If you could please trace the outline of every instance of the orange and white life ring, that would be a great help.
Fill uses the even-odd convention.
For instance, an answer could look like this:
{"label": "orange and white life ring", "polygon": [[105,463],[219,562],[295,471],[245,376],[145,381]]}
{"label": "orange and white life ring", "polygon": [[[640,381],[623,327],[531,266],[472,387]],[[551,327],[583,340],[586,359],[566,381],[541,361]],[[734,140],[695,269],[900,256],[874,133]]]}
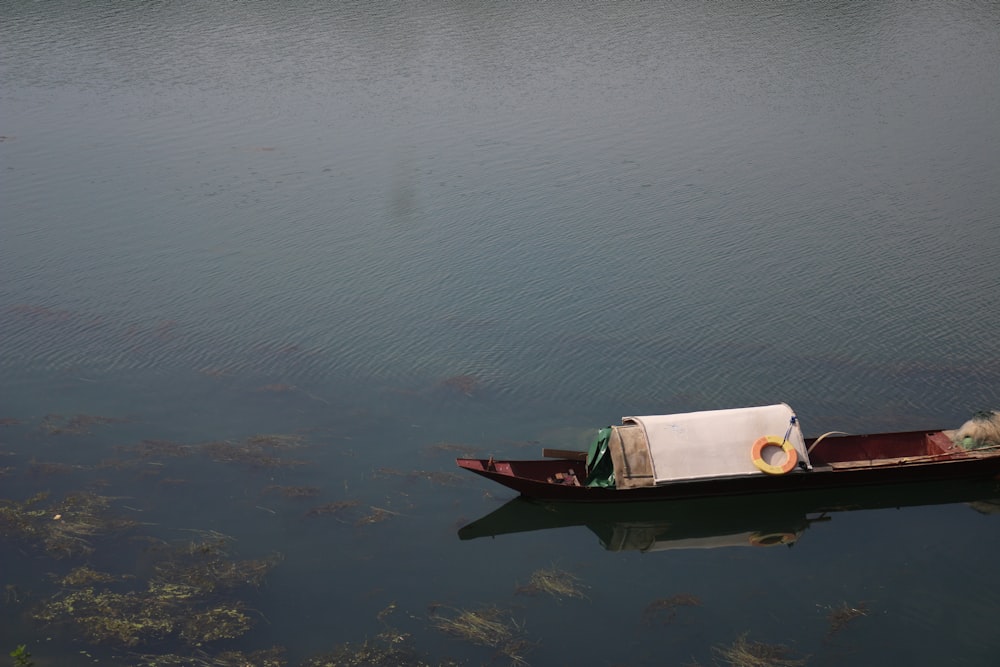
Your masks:
{"label": "orange and white life ring", "polygon": [[[774,475],[786,474],[795,468],[798,462],[797,452],[792,444],[780,436],[762,436],[753,443],[751,451],[751,458],[755,466],[763,472]],[[779,466],[767,463],[763,458],[762,453],[763,449],[769,446],[779,447],[786,453],[786,460],[783,465]]]}

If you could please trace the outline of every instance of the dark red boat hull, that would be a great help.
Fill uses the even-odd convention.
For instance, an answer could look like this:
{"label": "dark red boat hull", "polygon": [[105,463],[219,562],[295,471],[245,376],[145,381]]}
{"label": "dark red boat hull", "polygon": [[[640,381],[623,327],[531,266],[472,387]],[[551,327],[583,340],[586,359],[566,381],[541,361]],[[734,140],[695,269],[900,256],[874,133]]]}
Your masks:
{"label": "dark red boat hull", "polygon": [[[988,479],[1000,476],[1000,452],[959,452],[929,457],[918,450],[910,459],[898,450],[899,444],[910,441],[940,439],[939,432],[908,432],[847,437],[837,448],[844,450],[856,445],[878,452],[871,467],[861,467],[863,463],[842,459],[830,461],[820,458],[821,463],[810,470],[797,470],[784,475],[751,475],[680,481],[648,487],[625,489],[590,487],[547,481],[558,473],[574,470],[582,482],[585,472],[581,461],[570,459],[521,460],[456,459],[459,466],[511,489],[526,497],[543,500],[577,502],[627,502],[800,491],[870,485],[880,485],[939,480]],[[881,454],[900,457],[898,462]]]}

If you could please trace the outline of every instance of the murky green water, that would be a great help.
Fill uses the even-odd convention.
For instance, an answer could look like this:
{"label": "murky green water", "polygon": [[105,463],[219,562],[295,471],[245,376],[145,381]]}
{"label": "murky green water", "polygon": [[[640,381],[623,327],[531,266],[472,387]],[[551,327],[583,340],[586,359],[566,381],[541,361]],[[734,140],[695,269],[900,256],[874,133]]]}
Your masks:
{"label": "murky green water", "polygon": [[[993,562],[1000,538],[990,504],[991,486],[900,501],[909,507],[841,512],[814,524],[766,505],[713,537],[728,547],[645,551],[607,549],[615,529],[571,525],[462,541],[458,529],[501,508],[511,495],[457,472],[452,460],[465,452],[531,458],[543,447],[582,448],[591,430],[623,416],[788,401],[808,434],[955,427],[979,409],[1000,407],[1000,293],[996,278],[1000,201],[1000,10],[991,2],[497,4],[486,3],[168,2],[12,2],[4,3],[0,25],[0,492],[6,513],[0,525],[0,656],[25,643],[37,664],[239,664],[250,653],[280,646],[287,665],[369,641],[368,662],[503,664],[521,656],[532,665],[727,664],[733,646],[779,645],[809,664],[994,664],[1000,587]],[[793,546],[740,547],[761,530],[794,535]],[[560,597],[538,590],[538,571],[555,571],[573,591]],[[477,619],[493,632],[479,644],[453,634]],[[690,508],[710,528],[726,507]],[[546,523],[543,509],[518,520]]]}

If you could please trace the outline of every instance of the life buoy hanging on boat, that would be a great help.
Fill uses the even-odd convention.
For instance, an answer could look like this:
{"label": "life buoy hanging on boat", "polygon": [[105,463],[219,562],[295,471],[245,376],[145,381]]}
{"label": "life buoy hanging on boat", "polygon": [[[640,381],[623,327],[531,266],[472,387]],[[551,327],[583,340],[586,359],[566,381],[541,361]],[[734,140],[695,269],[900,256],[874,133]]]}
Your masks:
{"label": "life buoy hanging on boat", "polygon": [[[755,466],[763,472],[774,475],[784,475],[794,469],[798,461],[797,452],[792,444],[787,440],[778,436],[762,436],[753,443],[751,451],[751,457]],[[764,448],[770,446],[780,447],[786,453],[786,462],[780,466],[769,464],[763,459],[762,452]]]}

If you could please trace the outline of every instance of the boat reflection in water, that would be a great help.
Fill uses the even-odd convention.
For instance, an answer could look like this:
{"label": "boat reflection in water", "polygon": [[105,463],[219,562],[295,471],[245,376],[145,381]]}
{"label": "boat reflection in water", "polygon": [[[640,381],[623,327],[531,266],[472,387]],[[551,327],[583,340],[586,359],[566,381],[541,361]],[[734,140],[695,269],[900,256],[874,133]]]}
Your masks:
{"label": "boat reflection in water", "polygon": [[996,479],[973,482],[942,482],[806,492],[629,503],[566,503],[538,501],[519,496],[487,515],[462,527],[458,532],[460,539],[465,540],[516,533],[584,525],[597,535],[604,548],[610,551],[650,551],[744,546],[759,547],[794,544],[812,525],[832,520],[835,513],[859,510],[964,503],[982,513],[1000,513],[1000,483]]}

